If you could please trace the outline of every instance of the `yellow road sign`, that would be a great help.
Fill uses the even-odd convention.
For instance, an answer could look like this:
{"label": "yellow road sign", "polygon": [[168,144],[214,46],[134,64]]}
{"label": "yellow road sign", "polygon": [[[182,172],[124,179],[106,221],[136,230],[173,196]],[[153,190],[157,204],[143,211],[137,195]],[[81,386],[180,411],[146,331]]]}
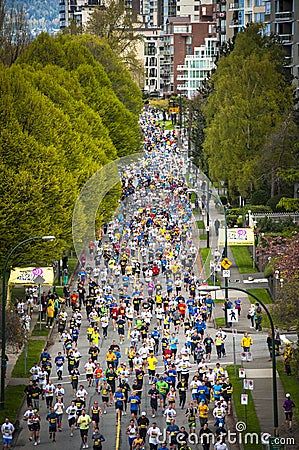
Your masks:
{"label": "yellow road sign", "polygon": [[221,266],[224,270],[228,270],[232,265],[233,264],[228,258],[224,258],[221,262],[220,264]]}

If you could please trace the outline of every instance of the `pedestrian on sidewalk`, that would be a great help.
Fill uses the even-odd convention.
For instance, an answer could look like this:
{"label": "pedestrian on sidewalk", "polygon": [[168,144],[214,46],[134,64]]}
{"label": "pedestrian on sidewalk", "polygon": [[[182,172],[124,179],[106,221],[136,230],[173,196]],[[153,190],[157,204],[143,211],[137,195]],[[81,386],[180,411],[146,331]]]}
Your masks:
{"label": "pedestrian on sidewalk", "polygon": [[266,340],[267,344],[269,353],[269,361],[273,360],[272,359],[272,351],[273,347],[272,343],[273,345],[272,338],[272,333],[270,333],[272,332],[268,333],[267,342]]}
{"label": "pedestrian on sidewalk", "polygon": [[240,318],[242,306],[242,301],[238,298],[240,297],[237,297],[234,302],[235,306],[235,308],[236,308],[238,312],[238,315]]}
{"label": "pedestrian on sidewalk", "polygon": [[254,329],[255,321],[254,322],[255,309],[254,305],[251,305],[248,311],[247,315],[247,319],[249,319],[251,324],[250,328]]}
{"label": "pedestrian on sidewalk", "polygon": [[255,304],[255,310],[254,314],[255,326],[256,331],[262,331],[262,327],[261,325],[263,317],[262,310],[262,309],[259,303],[257,301]]}
{"label": "pedestrian on sidewalk", "polygon": [[253,341],[251,337],[249,336],[247,332],[245,332],[243,337],[241,341],[241,345],[243,349],[244,352],[246,353],[250,352],[250,348],[253,343]]}
{"label": "pedestrian on sidewalk", "polygon": [[220,223],[219,219],[217,218],[214,223],[215,230],[215,234],[218,238],[219,233]]}
{"label": "pedestrian on sidewalk", "polygon": [[288,427],[291,432],[292,430],[292,423],[293,409],[295,406],[294,402],[293,402],[289,393],[287,393],[286,396],[286,398],[283,403],[283,407],[285,414],[285,422]]}
{"label": "pedestrian on sidewalk", "polygon": [[290,376],[291,374],[291,365],[292,353],[292,349],[289,343],[286,343],[286,347],[283,355],[284,361],[284,370],[286,374],[286,375]]}
{"label": "pedestrian on sidewalk", "polygon": [[228,329],[231,325],[228,321],[228,312],[233,306],[231,301],[227,298],[226,298],[222,307],[223,311],[224,309],[225,321],[226,326]]}

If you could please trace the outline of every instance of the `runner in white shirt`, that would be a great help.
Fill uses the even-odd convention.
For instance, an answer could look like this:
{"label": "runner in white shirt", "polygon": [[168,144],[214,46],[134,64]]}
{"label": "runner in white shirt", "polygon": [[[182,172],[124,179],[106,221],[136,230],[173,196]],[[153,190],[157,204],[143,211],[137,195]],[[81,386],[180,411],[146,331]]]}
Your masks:
{"label": "runner in white shirt", "polygon": [[80,385],[79,389],[76,393],[76,398],[80,399],[84,402],[83,407],[84,409],[85,405],[85,402],[88,395],[88,392],[85,390],[83,385]]}
{"label": "runner in white shirt", "polygon": [[32,405],[30,405],[28,410],[26,411],[25,412],[23,416],[24,419],[27,423],[28,428],[29,432],[29,440],[32,441],[33,439],[33,428],[32,423],[33,425],[32,418],[34,414],[34,411]]}
{"label": "runner in white shirt", "polygon": [[107,313],[106,312],[102,318],[101,316],[101,322],[103,333],[103,338],[106,339],[107,339],[107,334],[109,323],[109,318]]}
{"label": "runner in white shirt", "polygon": [[177,414],[174,408],[172,408],[168,407],[164,412],[163,414],[165,418],[167,426],[171,424],[171,420],[175,418]]}
{"label": "runner in white shirt", "polygon": [[66,409],[66,413],[68,416],[68,422],[70,430],[70,436],[72,437],[76,422],[77,416],[77,407],[75,403],[75,401],[72,401],[70,406]]}
{"label": "runner in white shirt", "polygon": [[91,357],[86,364],[84,366],[85,371],[86,375],[86,378],[88,382],[88,386],[89,388],[92,384],[93,380],[93,373],[95,369],[96,366],[95,365],[92,361]]}
{"label": "runner in white shirt", "polygon": [[155,422],[153,422],[152,426],[147,430],[147,434],[149,438],[150,449],[155,448],[151,446],[152,443],[155,447],[156,446],[159,444],[159,436],[161,435],[161,431],[160,430],[157,426]]}

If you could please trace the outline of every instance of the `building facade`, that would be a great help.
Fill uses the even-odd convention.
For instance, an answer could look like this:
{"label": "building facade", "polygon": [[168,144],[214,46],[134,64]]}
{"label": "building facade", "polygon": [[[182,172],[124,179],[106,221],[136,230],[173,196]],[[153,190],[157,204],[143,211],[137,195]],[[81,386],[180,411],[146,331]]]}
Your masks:
{"label": "building facade", "polygon": [[90,15],[94,11],[94,7],[103,6],[103,0],[59,0],[59,7],[60,29],[62,30],[70,26],[70,24],[74,21],[78,27],[84,27],[88,21]]}
{"label": "building facade", "polygon": [[267,34],[274,33],[278,35],[283,45],[286,61],[286,69],[291,77],[292,76],[297,89],[297,97],[299,97],[299,19],[299,0],[270,0],[265,2],[265,21]]}
{"label": "building facade", "polygon": [[217,46],[216,48],[217,39],[215,36],[210,38],[205,38],[205,43],[199,47],[195,47],[192,55],[186,55],[184,64],[177,67],[177,91],[189,99],[193,98],[201,87],[203,87],[204,82],[210,75],[212,70],[215,69],[215,61],[217,54]]}

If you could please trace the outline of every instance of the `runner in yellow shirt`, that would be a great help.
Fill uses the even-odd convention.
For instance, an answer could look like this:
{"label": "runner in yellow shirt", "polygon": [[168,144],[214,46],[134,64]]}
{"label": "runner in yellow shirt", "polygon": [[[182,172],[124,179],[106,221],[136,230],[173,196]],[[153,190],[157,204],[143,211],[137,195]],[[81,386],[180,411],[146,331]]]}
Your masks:
{"label": "runner in yellow shirt", "polygon": [[87,414],[86,413],[85,409],[82,409],[82,412],[77,421],[78,426],[79,424],[81,439],[82,439],[83,449],[88,448],[87,440],[88,438],[88,432],[91,421],[91,419],[89,415]]}
{"label": "runner in yellow shirt", "polygon": [[158,362],[157,358],[155,357],[153,352],[150,352],[150,353],[147,359],[148,368],[149,380],[150,382],[155,378],[156,366]]}

